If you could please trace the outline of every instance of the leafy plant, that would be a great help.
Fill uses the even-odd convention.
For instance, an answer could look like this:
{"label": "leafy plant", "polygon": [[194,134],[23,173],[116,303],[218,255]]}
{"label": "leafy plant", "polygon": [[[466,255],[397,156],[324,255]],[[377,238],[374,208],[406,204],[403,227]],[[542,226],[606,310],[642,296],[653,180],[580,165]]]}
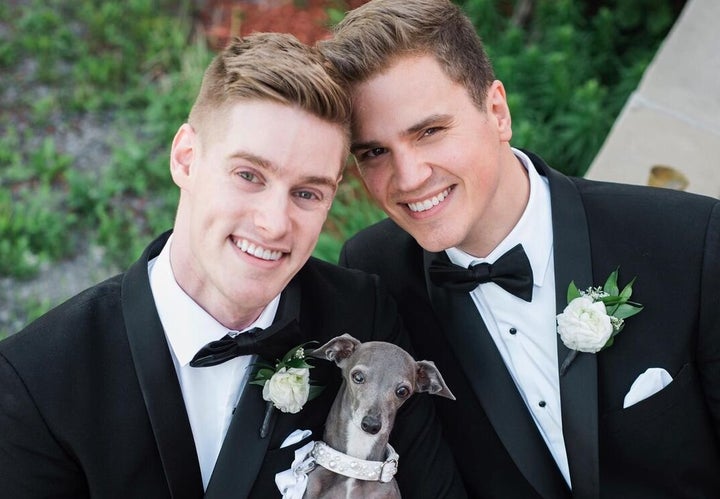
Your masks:
{"label": "leafy plant", "polygon": [[345,179],[341,184],[314,252],[314,256],[332,262],[337,262],[340,250],[343,242],[360,230],[385,217],[384,212],[368,197],[354,167],[345,173]]}
{"label": "leafy plant", "polygon": [[[596,155],[616,117],[630,94],[636,87],[645,69],[679,13],[680,2],[668,0],[603,1],[543,0],[512,2],[505,0],[466,0],[459,3],[473,21],[495,66],[497,77],[504,82],[513,119],[513,145],[537,151],[555,168],[572,175],[583,175]],[[520,11],[528,5],[532,6],[530,13]]]}
{"label": "leafy plant", "polygon": [[[178,193],[168,174],[168,147],[178,126],[185,121],[205,68],[213,54],[202,39],[193,38],[191,0],[129,0],[120,3],[103,0],[29,0],[25,2],[0,2],[0,70],[13,78],[0,97],[0,276],[29,279],[44,266],[73,254],[78,232],[103,248],[109,265],[122,268],[137,257],[150,237],[172,226]],[[459,0],[483,37],[499,78],[505,83],[513,119],[513,144],[537,151],[555,167],[569,173],[583,175],[629,94],[633,91],[679,11],[681,0],[536,0],[529,2],[502,0]],[[326,260],[336,261],[342,242],[362,228],[384,217],[382,211],[369,200],[355,171],[348,168],[314,254]],[[79,168],[79,159],[61,150],[55,122],[70,123],[85,115],[112,117],[109,161],[95,169]],[[351,1],[337,0],[327,3],[330,22],[338,22]],[[51,304],[39,298],[23,312],[29,319]],[[532,4],[535,8],[519,16],[521,4]]]}

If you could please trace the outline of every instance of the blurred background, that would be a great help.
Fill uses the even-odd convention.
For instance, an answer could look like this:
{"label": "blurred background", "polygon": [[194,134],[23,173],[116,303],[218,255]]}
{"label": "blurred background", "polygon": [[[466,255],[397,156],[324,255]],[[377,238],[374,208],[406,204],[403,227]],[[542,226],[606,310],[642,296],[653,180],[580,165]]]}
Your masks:
{"label": "blurred background", "polygon": [[[168,172],[168,153],[173,134],[186,118],[207,63],[231,37],[258,31],[289,31],[308,44],[329,36],[329,28],[363,0],[3,0],[0,4],[0,338],[9,335],[51,307],[88,286],[125,269],[155,235],[171,227],[177,195]],[[513,117],[513,145],[537,151],[552,166],[568,174],[584,176],[620,112],[685,5],[685,0],[467,0],[458,2],[473,21],[506,88]],[[314,255],[335,262],[342,240],[383,216],[366,197],[355,171],[348,170]]]}

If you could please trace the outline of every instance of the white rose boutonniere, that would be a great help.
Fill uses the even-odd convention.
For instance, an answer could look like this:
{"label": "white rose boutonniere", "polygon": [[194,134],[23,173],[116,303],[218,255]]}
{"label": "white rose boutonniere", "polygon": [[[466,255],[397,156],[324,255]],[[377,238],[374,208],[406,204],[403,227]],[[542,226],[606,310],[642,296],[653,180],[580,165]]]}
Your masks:
{"label": "white rose boutonniere", "polygon": [[271,377],[264,385],[262,395],[264,400],[272,402],[276,408],[285,413],[295,413],[299,412],[307,401],[309,396],[309,368],[289,368],[283,367],[276,372]]}
{"label": "white rose boutonniere", "polygon": [[273,365],[266,362],[259,362],[255,364],[259,368],[250,384],[263,386],[262,397],[267,403],[266,413],[261,429],[261,438],[267,436],[272,409],[276,408],[284,413],[296,413],[300,411],[307,401],[317,396],[324,387],[311,384],[310,375],[310,369],[314,367],[306,361],[303,344],[292,349],[280,360]]}
{"label": "white rose boutonniere", "polygon": [[563,342],[571,351],[560,367],[560,376],[564,374],[571,363],[579,352],[595,353],[612,345],[615,337],[624,327],[626,319],[640,312],[644,308],[641,304],[630,301],[635,278],[620,291],[617,283],[619,268],[610,274],[603,287],[592,287],[580,291],[572,281],[569,285],[567,295],[568,304],[562,313],[557,315],[557,330]]}

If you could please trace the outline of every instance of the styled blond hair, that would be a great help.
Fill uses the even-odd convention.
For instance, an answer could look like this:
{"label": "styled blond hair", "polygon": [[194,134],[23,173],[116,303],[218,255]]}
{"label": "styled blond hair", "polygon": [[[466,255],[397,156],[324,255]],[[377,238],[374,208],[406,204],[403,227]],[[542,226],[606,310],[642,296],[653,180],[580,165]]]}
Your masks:
{"label": "styled blond hair", "polygon": [[333,39],[318,43],[319,48],[336,67],[343,78],[350,85],[360,83],[386,69],[399,57],[410,55],[433,55],[447,76],[466,88],[474,102],[479,106],[483,105],[489,87],[495,79],[494,72],[480,38],[471,22],[459,7],[447,0],[373,0],[349,12],[335,28]]}
{"label": "styled blond hair", "polygon": [[345,88],[340,84],[333,67],[316,48],[305,46],[292,35],[277,33],[258,33],[242,38],[237,37],[221,52],[214,58],[205,72],[200,90],[189,116],[189,125],[201,130],[203,121],[212,113],[240,100],[263,99],[297,107],[328,122],[338,124],[347,129],[350,118],[350,101]]}

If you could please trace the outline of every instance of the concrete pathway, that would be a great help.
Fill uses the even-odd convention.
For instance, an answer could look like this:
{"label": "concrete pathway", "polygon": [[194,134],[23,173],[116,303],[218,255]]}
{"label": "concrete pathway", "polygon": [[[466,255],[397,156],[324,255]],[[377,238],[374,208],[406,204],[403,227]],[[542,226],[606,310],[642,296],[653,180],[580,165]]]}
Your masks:
{"label": "concrete pathway", "polygon": [[603,146],[586,174],[587,178],[638,184],[658,185],[676,188],[720,198],[720,28],[720,0],[688,0],[683,11],[646,71],[639,86],[629,99],[613,127]]}

